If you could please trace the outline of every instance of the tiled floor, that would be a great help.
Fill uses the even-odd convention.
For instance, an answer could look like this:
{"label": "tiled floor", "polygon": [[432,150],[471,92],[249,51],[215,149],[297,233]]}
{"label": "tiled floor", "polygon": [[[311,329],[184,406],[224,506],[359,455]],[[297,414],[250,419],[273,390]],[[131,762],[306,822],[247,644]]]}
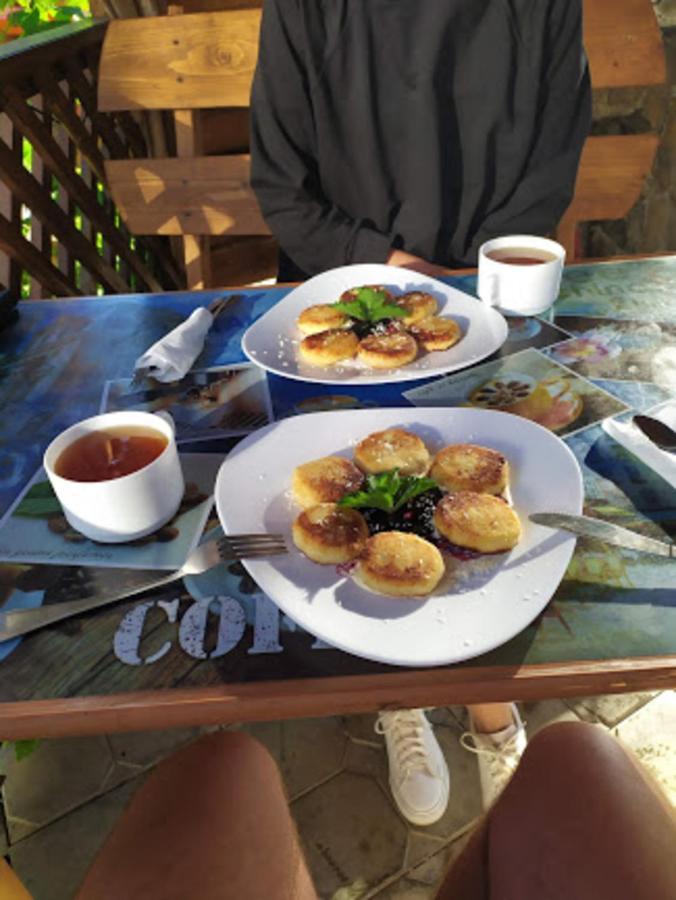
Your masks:
{"label": "tiled floor", "polygon": [[[451,802],[442,820],[429,828],[412,828],[398,814],[388,792],[386,759],[381,738],[373,733],[373,716],[353,716],[280,723],[260,723],[245,727],[268,747],[280,766],[320,897],[335,900],[426,900],[433,897],[436,886],[450,860],[458,852],[480,808],[476,759],[461,748],[458,740],[465,727],[464,711],[459,708],[442,708],[429,713],[452,772]],[[36,900],[71,900],[86,868],[129,799],[152,766],[165,755],[199,735],[198,728],[180,731],[109,736],[43,742],[31,756],[17,763],[9,745],[0,750],[0,773],[6,776],[2,790],[7,832],[0,828],[0,846]],[[544,702],[522,708],[531,734],[549,722],[567,719],[601,723],[633,748],[676,805],[676,691],[657,694],[634,694]]]}

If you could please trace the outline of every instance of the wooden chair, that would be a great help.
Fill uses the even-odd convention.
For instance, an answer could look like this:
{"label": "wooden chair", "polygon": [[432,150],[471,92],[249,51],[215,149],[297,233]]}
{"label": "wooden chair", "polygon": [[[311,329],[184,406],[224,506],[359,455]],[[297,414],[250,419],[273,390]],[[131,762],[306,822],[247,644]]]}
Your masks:
{"label": "wooden chair", "polygon": [[106,175],[112,195],[131,233],[183,236],[187,286],[191,289],[248,282],[273,275],[276,269],[276,249],[249,185],[248,112],[251,83],[257,56],[261,9],[239,8],[213,12],[111,21],[104,43],[99,72],[99,108],[103,111],[138,110],[175,110],[176,158],[117,160],[106,163]]}
{"label": "wooden chair", "polygon": [[[583,0],[584,24],[584,38],[594,89],[665,85],[666,77],[665,56],[660,32],[650,0]],[[568,260],[577,258],[577,228],[582,221],[623,219],[638,200],[646,178],[651,171],[660,138],[654,133],[612,136],[590,136],[584,147],[573,200],[563,217],[557,233],[558,240],[566,247]]]}
{"label": "wooden chair", "polygon": [[[102,111],[175,109],[177,158],[108,161],[105,169],[112,195],[131,232],[183,236],[188,287],[194,288],[247,282],[274,273],[276,251],[249,185],[248,126],[249,93],[258,50],[261,0],[182,0],[181,15],[112,21],[103,47],[99,77],[99,106]],[[595,89],[665,84],[665,64],[660,32],[649,0],[584,0],[585,41]],[[579,222],[623,218],[637,200],[656,153],[658,136],[652,133],[589,137],[584,149],[574,199],[559,225],[558,238],[566,246],[569,260],[576,259],[576,235]]]}

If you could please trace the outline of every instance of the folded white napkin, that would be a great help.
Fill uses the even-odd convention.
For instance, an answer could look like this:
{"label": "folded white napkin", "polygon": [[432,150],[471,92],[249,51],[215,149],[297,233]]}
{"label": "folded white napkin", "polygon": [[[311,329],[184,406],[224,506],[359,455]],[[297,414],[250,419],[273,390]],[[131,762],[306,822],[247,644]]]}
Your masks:
{"label": "folded white napkin", "polygon": [[[644,435],[631,421],[622,422],[612,419],[606,419],[602,424],[603,429],[614,439],[659,474],[676,489],[676,454],[661,450]],[[676,429],[676,400],[671,400],[645,411],[646,414],[660,420],[671,427]]]}
{"label": "folded white napkin", "polygon": [[215,318],[207,308],[198,308],[182,323],[153,345],[135,361],[135,370],[140,370],[161,382],[177,381],[185,376],[202,350],[206,336]]}

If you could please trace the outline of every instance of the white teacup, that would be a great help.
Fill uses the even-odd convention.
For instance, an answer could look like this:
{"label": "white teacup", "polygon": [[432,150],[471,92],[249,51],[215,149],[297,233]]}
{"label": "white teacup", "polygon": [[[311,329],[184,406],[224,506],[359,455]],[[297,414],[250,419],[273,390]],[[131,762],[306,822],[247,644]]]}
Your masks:
{"label": "white teacup", "polygon": [[[52,441],[45,452],[43,464],[55,493],[71,526],[89,538],[100,542],[117,543],[133,540],[148,535],[167,522],[175,515],[184,494],[184,480],[176,446],[173,421],[167,412],[155,414],[137,411],[122,411],[103,414],[82,421],[65,430]],[[159,456],[143,467],[124,476],[100,481],[76,481],[56,474],[54,467],[63,451],[81,437],[92,432],[127,428],[140,428],[156,432],[168,441]]]}
{"label": "white teacup", "polygon": [[480,247],[478,257],[478,296],[485,302],[508,315],[524,316],[537,315],[549,308],[558,297],[566,250],[555,241],[537,236],[514,235],[497,238],[486,242]]}

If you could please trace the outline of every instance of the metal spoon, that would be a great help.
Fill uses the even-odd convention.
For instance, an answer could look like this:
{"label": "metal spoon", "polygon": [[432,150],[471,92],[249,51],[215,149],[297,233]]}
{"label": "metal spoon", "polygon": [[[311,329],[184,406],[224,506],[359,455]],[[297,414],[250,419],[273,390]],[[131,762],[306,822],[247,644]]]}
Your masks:
{"label": "metal spoon", "polygon": [[633,417],[633,422],[645,436],[649,438],[656,446],[665,451],[676,451],[676,431],[658,419],[650,416],[638,414]]}

